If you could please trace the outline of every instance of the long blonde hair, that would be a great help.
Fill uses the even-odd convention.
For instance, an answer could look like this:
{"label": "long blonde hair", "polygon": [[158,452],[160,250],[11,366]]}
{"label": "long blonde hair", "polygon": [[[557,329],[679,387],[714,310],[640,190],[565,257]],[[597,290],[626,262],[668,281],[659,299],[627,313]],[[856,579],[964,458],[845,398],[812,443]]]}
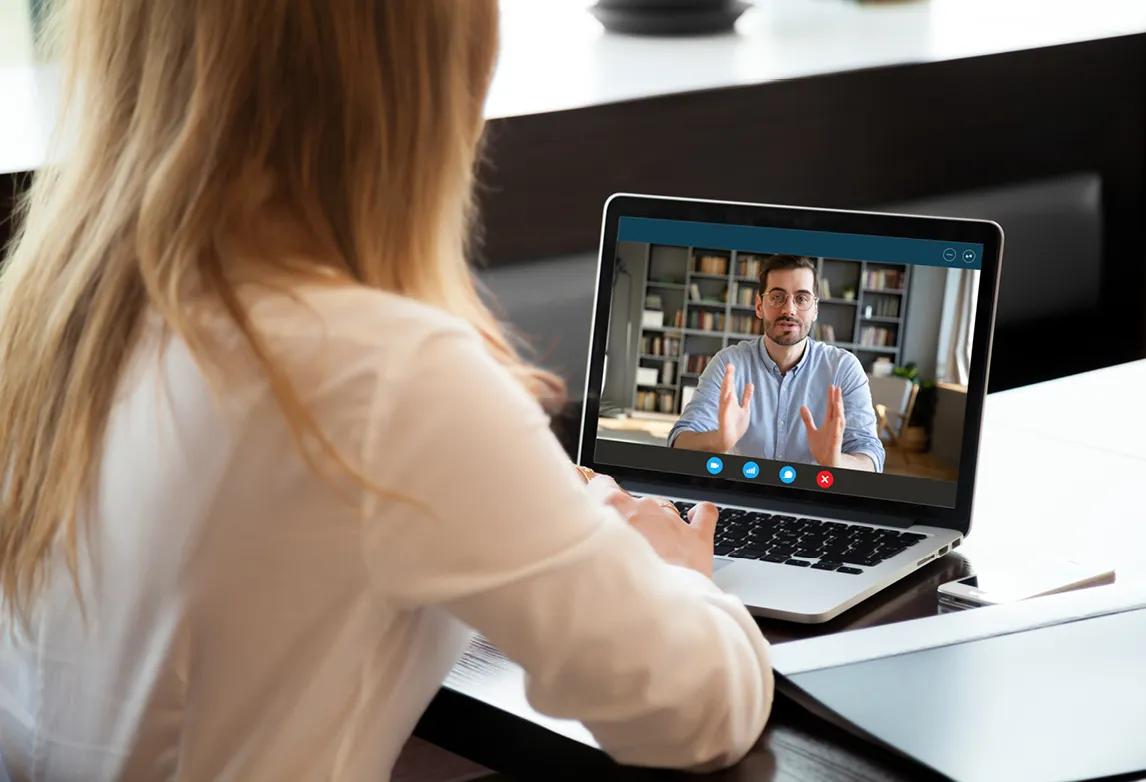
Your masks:
{"label": "long blonde hair", "polygon": [[103,0],[58,0],[53,24],[64,54],[67,140],[60,164],[38,172],[24,207],[24,220],[0,280],[0,443],[3,449],[0,507],[0,586],[5,608],[25,618],[44,577],[52,544],[62,533],[68,567],[76,584],[77,520],[93,488],[113,396],[145,311],[150,307],[205,360],[189,312],[188,289],[205,292],[219,302],[244,336],[304,453],[332,448],[247,317],[228,265],[243,227],[271,204],[286,211],[317,248],[315,263],[361,284],[407,295],[465,318],[483,335],[487,347],[540,400],[559,398],[560,381],[526,363],[482,300],[465,258],[475,157],[483,126],[482,109],[497,52],[497,0]]}

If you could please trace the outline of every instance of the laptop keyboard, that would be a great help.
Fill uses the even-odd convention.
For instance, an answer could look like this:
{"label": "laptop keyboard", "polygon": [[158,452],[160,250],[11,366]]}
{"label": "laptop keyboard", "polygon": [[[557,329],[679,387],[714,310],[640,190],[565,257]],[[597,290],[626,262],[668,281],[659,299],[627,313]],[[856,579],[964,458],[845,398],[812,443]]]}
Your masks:
{"label": "laptop keyboard", "polygon": [[[923,534],[891,529],[729,508],[720,508],[715,537],[715,554],[732,558],[749,559],[849,574],[862,574],[865,567],[873,567],[909,548],[925,538]],[[683,515],[695,504],[678,500],[674,504]]]}

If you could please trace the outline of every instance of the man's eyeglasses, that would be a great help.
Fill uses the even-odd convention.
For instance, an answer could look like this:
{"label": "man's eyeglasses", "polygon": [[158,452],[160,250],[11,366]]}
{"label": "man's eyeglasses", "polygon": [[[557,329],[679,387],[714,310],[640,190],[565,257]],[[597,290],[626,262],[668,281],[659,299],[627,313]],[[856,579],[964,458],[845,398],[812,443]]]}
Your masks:
{"label": "man's eyeglasses", "polygon": [[798,310],[803,311],[807,311],[816,303],[817,299],[813,294],[805,291],[799,291],[793,294],[780,290],[772,290],[764,295],[764,301],[769,307],[776,308],[783,307],[791,296]]}

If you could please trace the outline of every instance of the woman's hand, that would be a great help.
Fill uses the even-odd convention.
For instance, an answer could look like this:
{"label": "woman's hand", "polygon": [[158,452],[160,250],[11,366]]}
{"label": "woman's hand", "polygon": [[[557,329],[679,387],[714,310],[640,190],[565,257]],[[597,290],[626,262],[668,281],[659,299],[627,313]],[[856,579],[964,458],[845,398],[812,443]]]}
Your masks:
{"label": "woman's hand", "polygon": [[621,489],[611,477],[596,474],[588,483],[589,492],[617,510],[626,521],[645,537],[664,560],[672,564],[683,565],[711,578],[714,552],[714,535],[718,513],[717,508],[710,502],[700,502],[690,509],[687,522],[670,501],[650,497],[636,498]]}

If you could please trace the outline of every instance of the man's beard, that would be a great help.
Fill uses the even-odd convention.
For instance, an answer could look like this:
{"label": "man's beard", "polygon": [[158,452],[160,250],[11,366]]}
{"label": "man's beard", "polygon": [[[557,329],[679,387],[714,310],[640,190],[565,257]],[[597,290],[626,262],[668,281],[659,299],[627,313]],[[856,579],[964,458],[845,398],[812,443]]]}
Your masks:
{"label": "man's beard", "polygon": [[[810,330],[810,326],[806,325],[798,319],[784,318],[779,318],[773,321],[765,321],[765,332],[769,339],[777,344],[785,347],[797,344],[807,336]],[[785,323],[792,323],[797,327],[790,331],[777,328]]]}

